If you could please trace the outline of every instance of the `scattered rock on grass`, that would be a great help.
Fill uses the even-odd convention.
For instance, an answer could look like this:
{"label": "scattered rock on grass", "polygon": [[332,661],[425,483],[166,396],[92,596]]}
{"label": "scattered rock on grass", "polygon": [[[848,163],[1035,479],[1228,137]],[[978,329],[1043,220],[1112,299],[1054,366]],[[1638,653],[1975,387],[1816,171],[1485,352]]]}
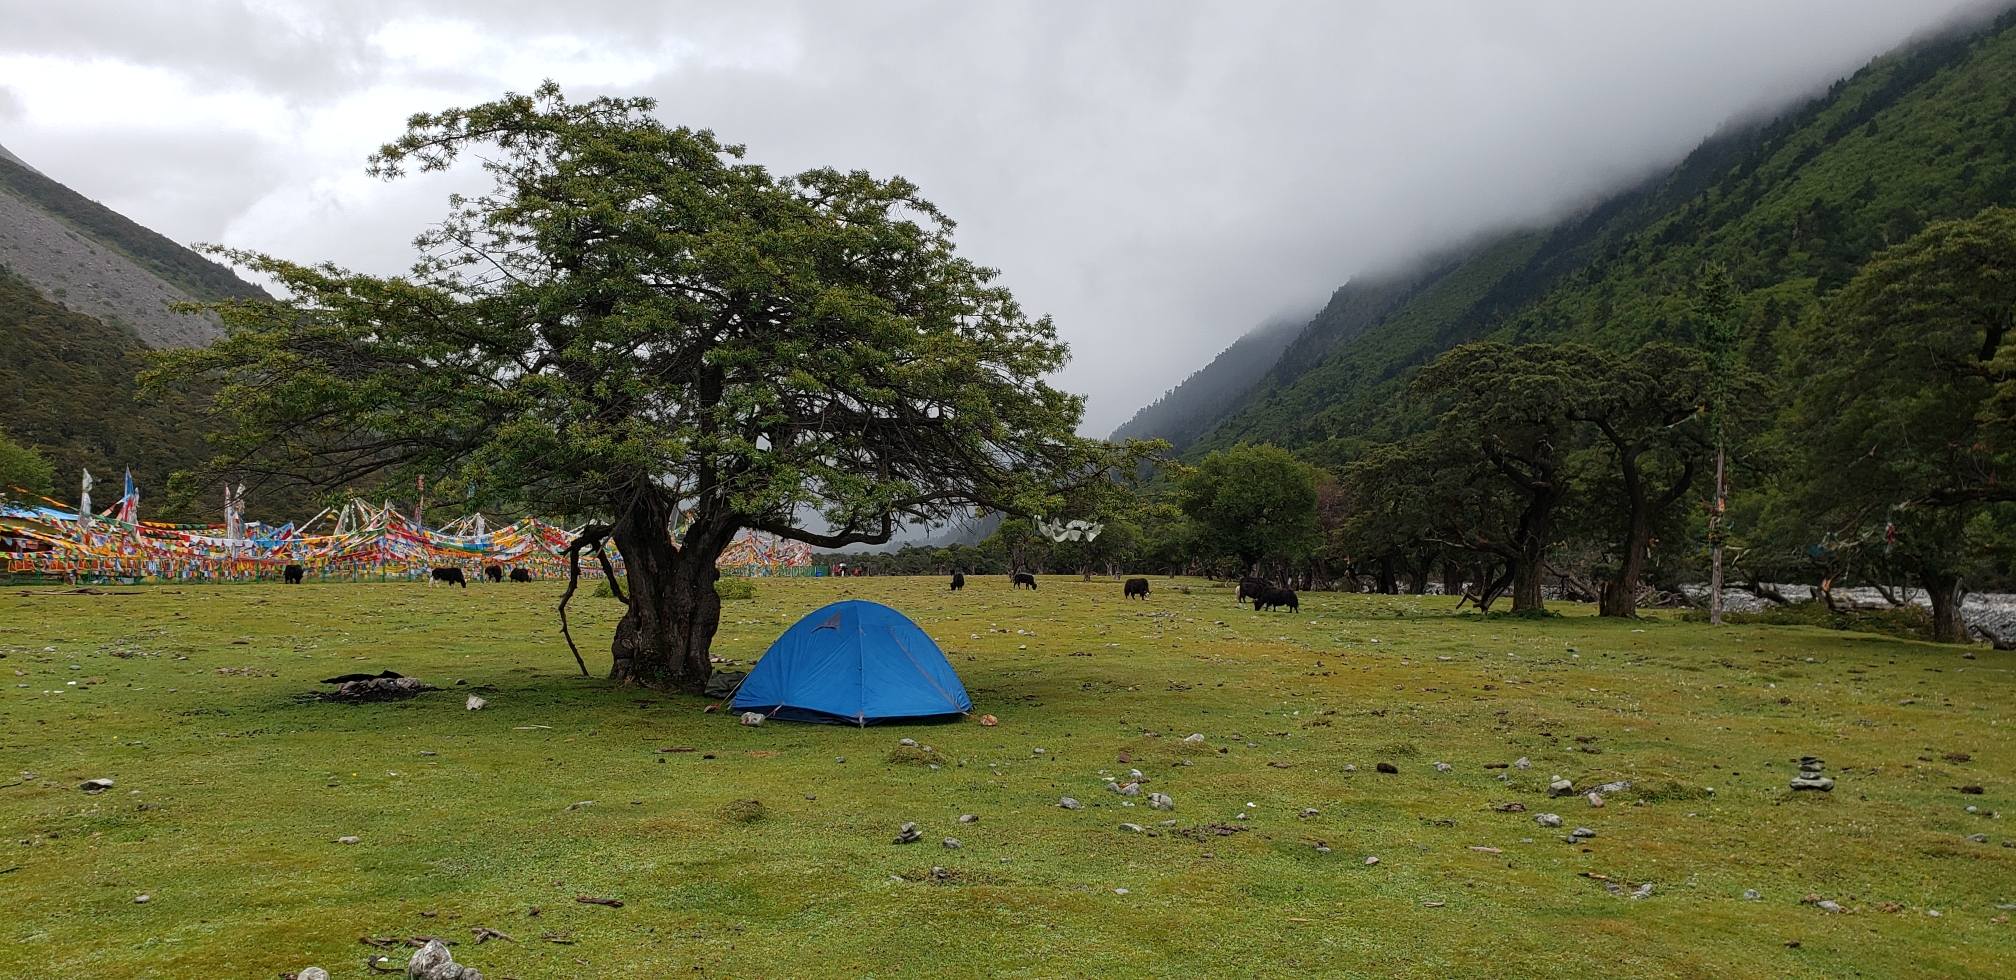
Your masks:
{"label": "scattered rock on grass", "polygon": [[1118,829],[1125,831],[1137,833],[1144,832],[1145,828],[1138,824],[1132,823],[1120,823]]}
{"label": "scattered rock on grass", "polygon": [[337,843],[349,845],[354,845],[361,842],[361,838],[357,836],[344,836],[336,839]]}
{"label": "scattered rock on grass", "polygon": [[1571,831],[1570,836],[1579,839],[1586,839],[1596,837],[1596,832],[1592,829],[1584,827],[1578,827]]}
{"label": "scattered rock on grass", "polygon": [[330,976],[327,971],[317,966],[308,966],[296,974],[296,980],[330,980]]}
{"label": "scattered rock on grass", "polygon": [[974,814],[963,814],[958,818],[958,822],[962,824],[973,824],[979,822],[980,818]]}
{"label": "scattered rock on grass", "polygon": [[1077,799],[1066,796],[1060,799],[1059,807],[1068,810],[1079,810],[1084,807]]}
{"label": "scattered rock on grass", "polygon": [[468,697],[465,703],[465,710],[474,711],[483,709],[488,703],[485,699],[471,693]]}
{"label": "scattered rock on grass", "polygon": [[1532,766],[1530,759],[1525,757],[1521,757],[1513,763],[1513,766],[1521,770],[1530,770]]}
{"label": "scattered rock on grass", "polygon": [[1742,895],[1742,899],[1752,901],[1761,900],[1762,896],[1760,892],[1755,889],[1746,889]]}
{"label": "scattered rock on grass", "polygon": [[482,980],[480,971],[454,963],[448,947],[440,939],[431,939],[409,960],[406,972],[409,980]]}
{"label": "scattered rock on grass", "polygon": [[1558,777],[1549,784],[1549,796],[1554,797],[1560,797],[1574,794],[1572,781]]}
{"label": "scattered rock on grass", "polygon": [[91,779],[79,785],[86,793],[95,795],[109,789],[113,788],[115,784],[113,780],[108,778]]}
{"label": "scattered rock on grass", "polygon": [[922,837],[922,833],[915,822],[910,822],[902,825],[898,836],[894,839],[893,844],[908,844],[918,842]]}
{"label": "scattered rock on grass", "polygon": [[1453,767],[1445,762],[1438,762],[1433,763],[1433,766],[1437,771],[1446,773],[1452,771]]}
{"label": "scattered rock on grass", "polygon": [[1563,826],[1563,821],[1561,817],[1552,813],[1539,813],[1534,818],[1535,822],[1542,827],[1557,828]]}
{"label": "scattered rock on grass", "polygon": [[1588,804],[1593,808],[1600,808],[1604,806],[1605,802],[1603,798],[1599,793],[1592,792],[1587,795]]}
{"label": "scattered rock on grass", "polygon": [[744,712],[741,716],[740,721],[742,725],[752,727],[760,727],[764,722],[764,715],[759,712],[752,712]]}
{"label": "scattered rock on grass", "polygon": [[1399,772],[1398,767],[1393,764],[1385,762],[1381,762],[1376,764],[1375,768],[1377,772],[1388,774],[1396,774]]}
{"label": "scattered rock on grass", "polygon": [[1152,793],[1149,797],[1149,802],[1152,808],[1159,810],[1174,810],[1174,803],[1172,798],[1165,794],[1159,793]]}
{"label": "scattered rock on grass", "polygon": [[940,843],[944,848],[951,849],[960,849],[963,845],[957,838],[947,837]]}
{"label": "scattered rock on grass", "polygon": [[1375,856],[1368,856],[1363,863],[1368,866],[1376,865],[1380,863],[1380,859]]}
{"label": "scattered rock on grass", "polygon": [[134,904],[148,904],[151,900],[151,896],[147,894],[140,894],[133,899]]}

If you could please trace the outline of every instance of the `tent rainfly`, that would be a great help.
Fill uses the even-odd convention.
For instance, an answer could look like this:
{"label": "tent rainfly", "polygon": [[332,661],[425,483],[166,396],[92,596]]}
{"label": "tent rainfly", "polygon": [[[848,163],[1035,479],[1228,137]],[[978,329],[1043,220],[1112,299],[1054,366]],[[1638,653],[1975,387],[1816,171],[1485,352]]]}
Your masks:
{"label": "tent rainfly", "polygon": [[792,625],[768,649],[739,687],[731,706],[738,711],[754,711],[783,720],[856,725],[950,720],[968,712],[973,704],[943,652],[925,632],[904,615],[882,604],[860,600],[846,600],[821,608]]}

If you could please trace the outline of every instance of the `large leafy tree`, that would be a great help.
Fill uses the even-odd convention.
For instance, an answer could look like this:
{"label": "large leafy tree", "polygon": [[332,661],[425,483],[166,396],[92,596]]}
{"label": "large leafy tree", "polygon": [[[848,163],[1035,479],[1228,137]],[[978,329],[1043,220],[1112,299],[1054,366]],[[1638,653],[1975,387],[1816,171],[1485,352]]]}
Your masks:
{"label": "large leafy tree", "polygon": [[1990,208],[1969,219],[1938,223],[1870,261],[1799,336],[1789,365],[1798,393],[1785,419],[1783,437],[1803,458],[1796,503],[1832,545],[1855,544],[1883,563],[1907,568],[1930,595],[1936,639],[1951,643],[1968,639],[1959,612],[1967,575],[1980,559],[1970,545],[1994,503],[2016,501],[2016,439],[2008,409],[2016,394],[2016,209]]}
{"label": "large leafy tree", "polygon": [[293,476],[333,488],[426,476],[449,495],[510,502],[539,512],[600,515],[581,544],[614,543],[625,563],[627,611],[614,633],[612,678],[698,692],[709,675],[708,645],[720,622],[714,559],[746,527],[822,546],[885,542],[901,521],[942,521],[973,507],[1042,512],[1070,480],[1103,479],[1110,453],[1074,435],[1083,401],[1043,382],[1067,357],[1047,319],[1030,320],[993,275],[954,253],[951,222],[905,181],[821,168],[786,178],[742,161],[742,148],[652,119],[650,99],[601,99],[575,105],[549,82],[531,95],[411,118],[405,135],[372,158],[377,176],[443,169],[474,153],[496,181],[490,194],[455,201],[447,220],[417,240],[428,257],[407,276],[382,278],[240,252],[228,256],[282,284],[290,300],[219,306],[230,334],[211,348],[171,353],[163,377],[211,381],[233,428],[221,445],[220,465],[258,476]]}
{"label": "large leafy tree", "polygon": [[1306,557],[1321,542],[1316,517],[1318,470],[1276,445],[1241,445],[1210,453],[1178,478],[1174,502],[1199,530],[1199,543],[1208,553],[1237,556],[1243,574],[1251,574],[1267,562],[1284,571],[1287,563]]}
{"label": "large leafy tree", "polygon": [[[1445,545],[1500,558],[1510,575],[1514,612],[1545,610],[1542,589],[1547,553],[1555,538],[1558,512],[1572,489],[1568,455],[1574,447],[1577,410],[1585,406],[1589,385],[1603,373],[1605,358],[1586,347],[1481,343],[1455,348],[1430,365],[1414,383],[1415,392],[1442,405],[1435,432],[1403,458],[1385,458],[1378,464],[1391,474],[1395,465],[1421,465],[1433,497],[1415,501],[1408,507],[1429,516]],[[1390,480],[1384,494],[1406,492]]]}
{"label": "large leafy tree", "polygon": [[1635,617],[1637,594],[1649,559],[1654,527],[1691,489],[1709,437],[1702,421],[1704,401],[1712,388],[1710,367],[1699,352],[1655,342],[1623,356],[1573,346],[1561,348],[1562,356],[1587,364],[1590,370],[1573,393],[1567,416],[1593,429],[1605,480],[1616,484],[1615,493],[1605,493],[1594,509],[1622,525],[1617,567],[1602,589],[1599,605],[1600,616]]}

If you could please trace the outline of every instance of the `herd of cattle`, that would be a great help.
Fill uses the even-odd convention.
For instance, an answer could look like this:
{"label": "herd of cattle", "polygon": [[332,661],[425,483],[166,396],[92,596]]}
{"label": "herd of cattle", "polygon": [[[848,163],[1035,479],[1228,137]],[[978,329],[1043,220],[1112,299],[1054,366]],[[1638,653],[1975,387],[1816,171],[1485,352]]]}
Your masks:
{"label": "herd of cattle", "polygon": [[[454,566],[433,567],[430,574],[429,585],[438,582],[467,587],[467,579],[462,568]],[[289,564],[282,570],[285,584],[301,584],[306,576],[304,567],[297,564]],[[485,565],[481,573],[484,578],[492,582],[501,583],[507,578],[505,567],[498,565]],[[532,574],[523,567],[510,569],[507,577],[513,582],[524,583],[532,581]]]}
{"label": "herd of cattle", "polygon": [[[1263,579],[1249,577],[1240,579],[1236,601],[1243,603],[1252,601],[1255,611],[1284,608],[1299,613],[1299,598],[1293,590],[1277,587]],[[1150,592],[1148,578],[1135,577],[1125,580],[1123,587],[1123,597],[1147,600]],[[1037,580],[1031,573],[1015,572],[1010,575],[1012,588],[1037,589]],[[952,591],[962,590],[966,585],[964,573],[954,572],[949,586]]]}
{"label": "herd of cattle", "polygon": [[[1299,613],[1299,598],[1293,590],[1277,587],[1263,579],[1248,577],[1240,579],[1236,600],[1241,603],[1252,601],[1255,611],[1284,608]],[[429,584],[442,583],[467,587],[467,580],[462,568],[454,566],[432,568]],[[1149,579],[1137,576],[1124,581],[1123,597],[1147,600],[1150,592]],[[1033,574],[1016,572],[1011,575],[1011,587],[1037,590],[1037,580]],[[507,578],[505,567],[498,565],[485,565],[481,575],[490,582],[500,583]],[[286,584],[301,584],[305,571],[302,565],[287,565],[282,572]],[[507,576],[513,582],[523,583],[532,581],[531,573],[523,567],[510,569]],[[966,585],[964,573],[954,572],[949,587],[954,591],[962,590]]]}

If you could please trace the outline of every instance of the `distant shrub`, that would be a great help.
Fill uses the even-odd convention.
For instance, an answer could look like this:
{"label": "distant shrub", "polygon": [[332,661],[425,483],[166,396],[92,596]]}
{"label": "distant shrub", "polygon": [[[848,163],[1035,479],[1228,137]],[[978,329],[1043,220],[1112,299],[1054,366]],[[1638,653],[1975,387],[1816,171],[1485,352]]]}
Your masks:
{"label": "distant shrub", "polygon": [[[1758,612],[1746,613],[1725,613],[1723,619],[1726,624],[1749,625],[1809,626],[1839,630],[1882,634],[1903,638],[1929,641],[1934,639],[1930,611],[1915,605],[1877,610],[1846,609],[1837,612],[1819,600],[1784,605],[1774,605]],[[1681,618],[1690,622],[1705,622],[1709,619],[1706,610],[1688,610]]]}
{"label": "distant shrub", "polygon": [[753,600],[756,596],[755,584],[747,578],[732,577],[722,579],[716,583],[716,592],[722,600]]}

